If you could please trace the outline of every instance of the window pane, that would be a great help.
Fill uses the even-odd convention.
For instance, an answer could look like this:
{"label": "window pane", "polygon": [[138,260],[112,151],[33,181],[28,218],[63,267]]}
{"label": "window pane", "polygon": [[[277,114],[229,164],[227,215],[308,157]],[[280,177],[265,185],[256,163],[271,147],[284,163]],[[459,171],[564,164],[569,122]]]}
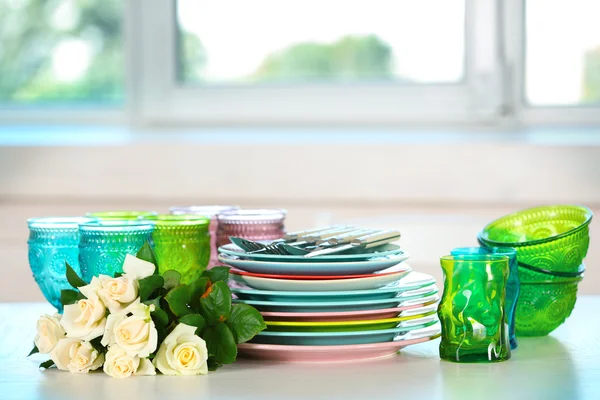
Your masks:
{"label": "window pane", "polygon": [[528,0],[526,4],[526,38],[525,93],[527,101],[533,105],[571,105],[595,103],[600,102],[600,0]]}
{"label": "window pane", "polygon": [[185,82],[204,83],[247,84],[269,82],[331,82],[376,81],[411,83],[457,82],[463,78],[465,51],[465,0],[287,0],[179,0],[177,13],[180,30],[180,79]]}
{"label": "window pane", "polygon": [[54,103],[75,102],[119,102],[123,100],[124,82],[123,45],[122,29],[123,1],[117,0],[0,0],[0,103],[25,104],[44,102]]}

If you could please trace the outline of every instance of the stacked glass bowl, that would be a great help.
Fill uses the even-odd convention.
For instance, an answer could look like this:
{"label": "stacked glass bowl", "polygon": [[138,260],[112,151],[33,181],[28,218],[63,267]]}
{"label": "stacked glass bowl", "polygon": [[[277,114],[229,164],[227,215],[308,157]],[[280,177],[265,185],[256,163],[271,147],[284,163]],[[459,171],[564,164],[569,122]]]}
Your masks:
{"label": "stacked glass bowl", "polygon": [[479,242],[485,247],[511,247],[517,250],[518,267],[521,286],[516,312],[516,334],[523,336],[541,336],[549,334],[566,320],[575,306],[578,284],[582,280],[585,269],[583,262],[589,246],[589,227],[593,214],[587,207],[572,205],[554,205],[528,209],[502,217],[488,224],[478,235]]}

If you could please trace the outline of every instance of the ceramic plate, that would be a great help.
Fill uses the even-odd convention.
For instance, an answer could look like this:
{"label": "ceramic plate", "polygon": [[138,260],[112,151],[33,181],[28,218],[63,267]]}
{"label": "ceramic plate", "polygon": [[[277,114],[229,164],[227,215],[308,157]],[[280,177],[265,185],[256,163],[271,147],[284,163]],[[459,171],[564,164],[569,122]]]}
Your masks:
{"label": "ceramic plate", "polygon": [[397,327],[400,323],[413,320],[432,315],[437,312],[437,306],[434,305],[429,307],[423,308],[416,314],[393,318],[369,320],[346,321],[324,322],[308,322],[286,321],[265,321],[268,331],[299,332],[346,332],[353,331],[374,330],[391,329]]}
{"label": "ceramic plate", "polygon": [[416,320],[404,322],[400,326],[390,329],[343,332],[277,332],[265,330],[256,335],[252,340],[253,343],[274,344],[299,345],[341,345],[354,344],[377,343],[389,341],[393,341],[396,337],[400,337],[411,331],[426,328],[435,324],[439,321],[436,314]]}
{"label": "ceramic plate", "polygon": [[374,289],[398,282],[402,278],[406,276],[412,269],[403,262],[403,268],[395,273],[377,274],[369,275],[368,277],[349,279],[311,280],[279,279],[264,278],[233,273],[230,275],[233,280],[239,283],[255,289],[275,291],[335,291],[358,290],[365,290]]}
{"label": "ceramic plate", "polygon": [[428,291],[421,289],[415,291],[405,292],[396,297],[383,299],[376,299],[366,300],[308,302],[304,301],[294,302],[289,302],[265,301],[255,300],[233,299],[233,303],[243,303],[251,305],[259,310],[266,311],[316,312],[331,311],[351,311],[379,309],[397,307],[410,300],[420,299],[434,295],[438,293],[438,288],[434,285],[425,289]]}
{"label": "ceramic plate", "polygon": [[427,342],[440,337],[439,326],[420,336],[413,336],[409,334],[404,337],[394,341],[378,343],[347,345],[319,346],[304,346],[244,343],[238,346],[239,354],[244,357],[262,360],[289,362],[327,363],[370,360],[393,356],[397,354],[399,350],[407,346]]}
{"label": "ceramic plate", "polygon": [[334,275],[361,274],[368,274],[388,268],[398,264],[410,257],[405,253],[384,257],[380,257],[362,261],[348,262],[302,262],[298,263],[290,262],[285,263],[281,262],[272,262],[248,260],[243,260],[237,257],[224,254],[220,254],[218,258],[221,262],[239,269],[257,273],[291,275]]}
{"label": "ceramic plate", "polygon": [[403,271],[410,271],[411,267],[405,263],[404,263],[379,271],[373,273],[365,274],[330,275],[293,275],[267,274],[255,273],[232,268],[230,269],[230,273],[237,275],[257,277],[273,279],[302,280],[334,280],[363,278],[393,274]]}
{"label": "ceramic plate", "polygon": [[340,301],[346,301],[389,298],[394,297],[399,293],[425,288],[435,284],[435,279],[429,275],[421,273],[413,272],[409,276],[394,284],[374,289],[362,290],[324,291],[272,291],[252,289],[232,288],[232,292],[240,299],[276,301],[304,301],[308,302],[317,301],[326,301],[332,299]]}
{"label": "ceramic plate", "polygon": [[273,312],[265,311],[261,312],[265,320],[277,321],[320,322],[349,321],[371,319],[377,319],[392,318],[410,315],[412,311],[417,311],[424,306],[433,305],[437,306],[439,299],[438,294],[425,298],[404,302],[402,306],[398,307],[371,310],[355,311],[327,312]]}
{"label": "ceramic plate", "polygon": [[239,247],[232,243],[221,246],[218,250],[221,253],[249,260],[279,262],[310,262],[314,261],[325,262],[344,262],[359,261],[377,257],[383,257],[391,255],[395,255],[403,253],[399,246],[394,244],[388,244],[380,246],[376,248],[368,249],[357,249],[354,253],[336,254],[324,255],[311,258],[305,258],[302,256],[293,255],[259,254],[246,253]]}

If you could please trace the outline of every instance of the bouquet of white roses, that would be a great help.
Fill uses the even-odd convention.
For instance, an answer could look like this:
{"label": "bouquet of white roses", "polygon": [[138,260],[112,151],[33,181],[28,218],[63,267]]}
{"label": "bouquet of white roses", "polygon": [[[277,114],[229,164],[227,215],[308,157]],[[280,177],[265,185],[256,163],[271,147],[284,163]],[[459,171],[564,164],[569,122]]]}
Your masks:
{"label": "bouquet of white roses", "polygon": [[232,304],[231,291],[227,285],[229,267],[217,267],[207,270],[192,284],[180,284],[180,273],[170,269],[159,276],[153,251],[147,243],[135,256],[127,255],[122,272],[112,277],[105,275],[95,276],[89,284],[83,281],[67,263],[66,277],[74,290],[62,290],[61,297],[65,312],[53,316],[43,315],[38,321],[34,347],[30,354],[38,353],[49,354],[50,359],[39,366],[47,369],[54,365],[59,369],[77,373],[86,373],[101,367],[108,375],[121,378],[133,375],[155,375],[157,370],[166,375],[198,375],[235,361],[237,354],[237,344],[244,343],[266,328],[261,314],[254,308],[245,304]]}

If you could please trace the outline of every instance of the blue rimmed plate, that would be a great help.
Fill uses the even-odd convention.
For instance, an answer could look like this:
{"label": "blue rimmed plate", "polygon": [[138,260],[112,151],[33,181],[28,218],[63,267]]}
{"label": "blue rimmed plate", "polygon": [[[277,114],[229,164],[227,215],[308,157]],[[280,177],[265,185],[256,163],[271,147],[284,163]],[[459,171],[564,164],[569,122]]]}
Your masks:
{"label": "blue rimmed plate", "polygon": [[369,249],[358,249],[351,253],[323,255],[312,258],[307,258],[297,255],[283,255],[271,254],[249,253],[244,252],[240,247],[230,243],[222,246],[218,248],[219,253],[227,254],[233,256],[243,259],[260,261],[281,262],[298,262],[302,263],[307,262],[343,262],[362,261],[377,257],[384,257],[403,253],[399,245],[393,244],[387,244]]}
{"label": "blue rimmed plate", "polygon": [[406,302],[431,296],[438,293],[438,288],[434,285],[413,291],[404,292],[392,298],[361,300],[339,301],[317,301],[313,302],[301,301],[273,301],[241,299],[233,299],[233,303],[243,303],[251,305],[262,311],[313,312],[348,311],[368,310],[390,308],[400,306]]}
{"label": "blue rimmed plate", "polygon": [[363,290],[323,291],[277,291],[250,289],[232,288],[232,292],[240,299],[276,301],[303,301],[307,302],[324,301],[347,301],[390,298],[407,291],[412,291],[423,288],[426,288],[435,284],[435,279],[429,275],[421,273],[413,272],[408,276],[395,284],[373,289]]}
{"label": "blue rimmed plate", "polygon": [[244,260],[238,257],[225,254],[219,254],[218,259],[223,263],[242,270],[257,273],[287,275],[329,275],[333,276],[338,275],[342,276],[352,274],[369,274],[392,267],[410,258],[406,252],[400,254],[374,258],[362,261],[344,262],[288,262]]}
{"label": "blue rimmed plate", "polygon": [[274,344],[297,345],[340,345],[357,344],[376,343],[392,341],[396,338],[405,335],[411,331],[422,329],[438,323],[437,315],[431,315],[419,319],[400,324],[398,327],[390,329],[354,331],[348,332],[295,332],[263,331],[256,335],[251,341],[252,343]]}

